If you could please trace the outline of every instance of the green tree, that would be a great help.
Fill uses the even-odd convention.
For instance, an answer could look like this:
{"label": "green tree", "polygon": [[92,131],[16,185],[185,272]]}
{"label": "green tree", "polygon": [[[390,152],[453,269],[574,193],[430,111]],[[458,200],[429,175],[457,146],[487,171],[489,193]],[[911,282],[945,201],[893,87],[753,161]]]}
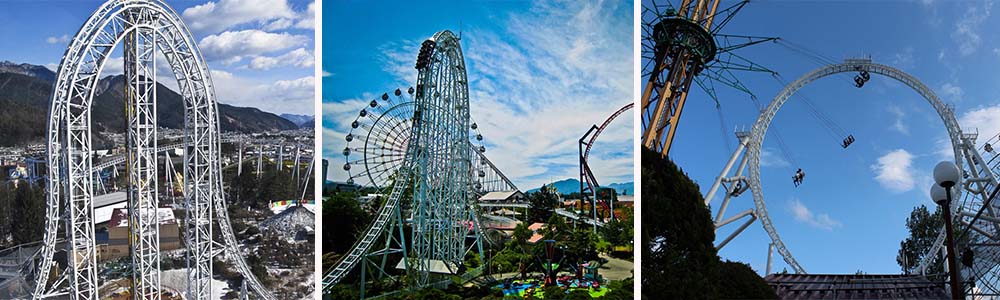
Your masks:
{"label": "green tree", "polygon": [[11,215],[13,216],[11,226],[13,244],[19,244],[37,241],[42,239],[45,219],[45,200],[43,188],[40,185],[32,186],[22,181],[18,186],[15,193]]}
{"label": "green tree", "polygon": [[0,184],[0,248],[6,248],[10,246],[11,230],[12,220],[11,214],[12,190],[5,184]]}
{"label": "green tree", "polygon": [[573,231],[571,236],[566,240],[561,241],[566,246],[566,250],[567,263],[576,263],[598,259],[597,250],[597,240],[596,236],[591,229],[583,228],[582,227]]}
{"label": "green tree", "polygon": [[529,223],[545,222],[554,214],[554,210],[558,203],[558,196],[557,192],[544,185],[538,191],[527,195],[528,201],[529,203],[528,216]]}
{"label": "green tree", "polygon": [[718,280],[716,285],[720,299],[774,299],[777,297],[773,289],[746,263],[729,261],[728,260],[720,264],[720,274],[724,274],[724,280]]}
{"label": "green tree", "polygon": [[[896,261],[904,272],[911,273],[918,273],[918,264],[932,247],[943,224],[942,212],[940,206],[936,206],[934,213],[930,213],[926,206],[921,205],[914,208],[906,221],[906,226],[910,234],[907,238],[900,242],[900,248],[897,253]],[[928,274],[936,274],[944,272],[943,265],[941,262],[940,256],[934,255],[927,271]]]}
{"label": "green tree", "polygon": [[670,160],[662,158],[659,153],[644,147],[641,154],[641,176],[645,206],[658,208],[643,210],[643,224],[641,236],[643,263],[642,291],[646,293],[655,291],[657,298],[670,299],[712,299],[719,297],[713,281],[719,277],[718,258],[713,242],[715,238],[714,227],[698,186],[692,181]]}
{"label": "green tree", "polygon": [[322,248],[324,252],[345,253],[353,244],[367,227],[370,217],[360,206],[356,199],[357,194],[349,192],[339,192],[330,198],[324,199],[322,207],[324,228],[328,228],[332,230],[324,230]]}
{"label": "green tree", "polygon": [[[658,209],[643,210],[643,228],[641,235],[643,262],[642,292],[655,292],[655,298],[676,299],[759,298],[775,298],[774,293],[762,278],[744,263],[720,262],[713,244],[715,227],[697,185],[669,160],[664,158],[657,152],[643,148],[641,167],[644,205]],[[644,298],[653,294],[644,294]]]}

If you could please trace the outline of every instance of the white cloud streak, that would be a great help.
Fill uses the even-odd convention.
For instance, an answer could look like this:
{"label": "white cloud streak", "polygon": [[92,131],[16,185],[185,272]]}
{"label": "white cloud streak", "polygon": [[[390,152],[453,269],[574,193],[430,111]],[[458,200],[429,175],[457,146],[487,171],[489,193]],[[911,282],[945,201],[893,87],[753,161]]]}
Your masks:
{"label": "white cloud streak", "polygon": [[[527,13],[511,15],[504,22],[505,32],[490,32],[473,28],[464,30],[462,45],[469,71],[471,114],[486,139],[487,156],[522,189],[534,188],[552,180],[578,177],[578,140],[590,126],[603,122],[613,111],[634,100],[633,88],[632,19],[620,17],[623,12],[631,12],[631,5],[616,2],[598,3],[567,2],[559,4],[537,3]],[[603,132],[591,153],[591,166],[601,183],[633,181],[632,112],[622,115]],[[412,65],[421,41],[402,40],[389,43],[379,49],[385,54],[379,62],[386,72],[394,75],[400,87],[411,86],[417,75]],[[324,104],[324,120],[339,127],[329,130],[330,134],[347,134],[344,128],[371,97],[350,100],[330,99],[337,102]],[[323,141],[334,146],[330,156],[342,162],[342,156],[336,155],[344,144],[342,135]],[[346,176],[340,168],[331,168],[330,177],[342,179]]]}
{"label": "white cloud streak", "polygon": [[840,222],[831,218],[827,213],[815,214],[798,199],[792,199],[789,203],[788,209],[793,215],[796,221],[807,224],[814,227],[829,231],[842,226]]}
{"label": "white cloud streak", "polygon": [[915,185],[914,174],[912,167],[913,155],[904,149],[896,149],[885,154],[877,159],[877,164],[871,165],[871,169],[876,173],[875,180],[884,188],[895,193],[902,193],[913,189]]}

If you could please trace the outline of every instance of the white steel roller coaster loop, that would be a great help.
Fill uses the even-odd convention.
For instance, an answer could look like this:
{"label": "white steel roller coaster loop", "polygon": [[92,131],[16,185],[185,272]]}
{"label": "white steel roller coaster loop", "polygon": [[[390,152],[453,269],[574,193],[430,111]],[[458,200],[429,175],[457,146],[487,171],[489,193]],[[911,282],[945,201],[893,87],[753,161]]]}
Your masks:
{"label": "white steel roller coaster loop", "polygon": [[[741,232],[756,219],[760,219],[761,223],[771,240],[771,247],[776,249],[790,267],[797,273],[805,273],[805,269],[798,263],[784,244],[777,232],[768,215],[760,177],[760,166],[761,146],[767,130],[777,112],[790,98],[796,92],[806,85],[821,78],[840,73],[857,72],[866,72],[882,75],[896,80],[913,89],[931,104],[942,120],[947,130],[953,148],[955,163],[967,174],[975,174],[976,178],[964,178],[966,189],[970,191],[970,197],[980,197],[980,201],[987,198],[986,185],[996,185],[996,177],[987,169],[978,171],[976,165],[986,166],[975,147],[975,134],[963,134],[961,129],[953,114],[953,109],[947,105],[926,86],[914,77],[902,71],[885,65],[874,63],[869,59],[847,59],[843,63],[827,65],[812,71],[786,86],[761,113],[749,133],[738,133],[740,143],[721,173],[705,196],[705,202],[707,206],[720,187],[724,188],[725,197],[719,208],[715,219],[716,229],[747,216],[751,217],[728,237],[718,244],[716,248],[721,248]],[[737,196],[747,189],[751,190],[755,207],[724,220],[725,211],[731,197]],[[955,200],[952,204],[956,216],[961,215],[963,209],[968,210],[975,205],[971,199],[960,203]],[[942,229],[933,248],[925,257],[933,257],[940,249],[944,237]],[[735,172],[731,175],[730,171],[742,152],[744,154]],[[920,270],[924,270],[931,259],[921,260]],[[743,171],[749,164],[749,175],[744,176]],[[969,186],[973,182],[980,186],[976,190]],[[990,216],[995,216],[992,206],[988,210]],[[770,251],[768,257],[768,274],[770,271]]]}
{"label": "white steel roller coaster loop", "polygon": [[[109,0],[99,7],[76,33],[61,61],[49,111],[47,204],[45,232],[32,298],[38,299],[67,294],[70,299],[97,299],[99,286],[94,226],[94,184],[90,111],[96,87],[104,67],[117,45],[124,42],[128,131],[130,186],[129,222],[132,238],[133,289],[137,299],[159,299],[159,262],[156,212],[157,202],[156,179],[156,80],[155,52],[161,54],[169,64],[184,101],[185,118],[184,157],[185,239],[188,280],[187,299],[205,299],[211,296],[212,259],[224,251],[257,294],[264,299],[274,299],[271,294],[252,274],[243,259],[230,226],[222,186],[218,108],[210,73],[194,39],[177,13],[161,0]],[[59,221],[64,221],[68,268],[50,283],[59,231]],[[224,240],[221,251],[216,249],[212,233],[213,219],[217,221]]]}

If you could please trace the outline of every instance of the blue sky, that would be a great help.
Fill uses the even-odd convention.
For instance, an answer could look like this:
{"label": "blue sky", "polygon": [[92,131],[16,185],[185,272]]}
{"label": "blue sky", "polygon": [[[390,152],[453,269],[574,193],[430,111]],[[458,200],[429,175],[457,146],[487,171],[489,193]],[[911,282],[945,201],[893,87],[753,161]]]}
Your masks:
{"label": "blue sky", "polygon": [[[167,1],[182,17],[197,41],[210,67],[220,102],[240,106],[249,106],[276,113],[314,114],[314,26],[314,1],[272,0],[261,1],[239,0],[219,0],[215,1]],[[0,60],[43,65],[54,70],[73,36],[101,2],[90,1],[4,1],[0,3],[0,20],[4,20],[4,26],[0,26]],[[104,75],[121,74],[121,64],[109,63],[104,71]],[[121,60],[120,47],[111,59]],[[169,86],[176,86],[175,82],[160,79]],[[165,63],[159,63],[160,68],[167,71]]]}
{"label": "blue sky", "polygon": [[[345,180],[342,150],[350,123],[365,104],[382,93],[411,86],[417,75],[413,66],[420,43],[440,30],[460,31],[470,82],[471,118],[479,124],[486,143],[488,157],[522,189],[526,190],[554,180],[578,177],[577,141],[591,125],[602,122],[613,112],[633,100],[633,7],[630,1],[536,3],[507,1],[414,3],[398,2],[324,1],[323,120],[324,157],[331,160],[330,180]],[[592,167],[601,183],[633,181],[632,114],[620,118],[602,134],[591,155]]]}
{"label": "blue sky", "polygon": [[[799,97],[794,97],[779,111],[764,143],[762,177],[767,208],[779,234],[801,265],[810,273],[899,273],[895,258],[900,241],[907,236],[904,221],[913,207],[922,204],[933,208],[928,196],[933,166],[941,160],[952,160],[943,123],[928,103],[913,91],[889,78],[876,75],[861,89],[852,86],[851,74],[826,78],[805,87],[802,93],[835,123],[857,139],[846,151],[838,145],[843,137],[833,137]],[[877,62],[894,66],[917,77],[946,102],[955,106],[957,117],[965,132],[979,130],[979,144],[1000,132],[1000,104],[995,70],[1000,66],[1000,37],[994,31],[1000,20],[992,15],[993,3],[978,1],[802,1],[753,1],[725,28],[724,33],[779,37],[836,59],[869,55]],[[670,155],[706,192],[735,148],[734,126],[749,129],[758,115],[749,97],[726,87],[720,94],[724,126],[714,105],[699,89],[690,96]],[[770,43],[744,49],[741,54],[778,72],[789,82],[822,65],[779,44]],[[758,221],[719,252],[722,257],[747,262],[758,272],[763,272],[769,240]],[[784,85],[764,74],[744,73],[740,76],[765,106]],[[752,197],[747,193],[731,202],[727,217],[752,207]],[[803,185],[794,189],[790,177],[799,166],[808,174]],[[783,155],[775,135],[775,127],[787,146],[788,155]],[[719,241],[738,226],[730,225],[717,232]],[[787,267],[776,253],[774,271]],[[713,200],[712,206],[719,206],[722,200]]]}

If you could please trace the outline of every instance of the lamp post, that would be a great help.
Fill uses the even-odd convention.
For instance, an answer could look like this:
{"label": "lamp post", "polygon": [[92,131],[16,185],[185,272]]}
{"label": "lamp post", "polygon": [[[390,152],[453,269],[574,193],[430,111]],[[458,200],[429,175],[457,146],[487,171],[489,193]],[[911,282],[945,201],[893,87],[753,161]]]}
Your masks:
{"label": "lamp post", "polygon": [[951,211],[952,193],[952,189],[957,183],[960,178],[960,171],[954,163],[946,161],[942,161],[936,165],[933,173],[936,185],[931,188],[930,193],[932,200],[943,207],[944,211],[944,219],[946,234],[947,259],[949,271],[951,294],[953,299],[964,299],[960,283],[954,251],[955,247],[953,235]]}

